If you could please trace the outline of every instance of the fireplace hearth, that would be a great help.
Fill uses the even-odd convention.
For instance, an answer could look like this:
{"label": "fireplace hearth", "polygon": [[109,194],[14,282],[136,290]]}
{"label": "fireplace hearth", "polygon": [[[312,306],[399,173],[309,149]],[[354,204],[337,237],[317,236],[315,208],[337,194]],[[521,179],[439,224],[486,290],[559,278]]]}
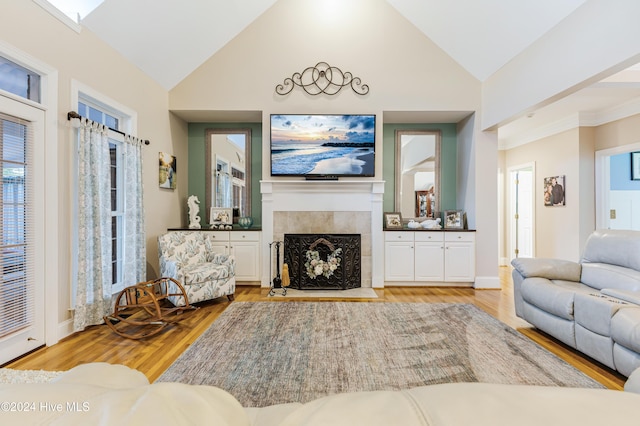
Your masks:
{"label": "fireplace hearth", "polygon": [[284,234],[284,263],[288,264],[291,288],[306,290],[343,290],[361,287],[361,239],[360,234]]}

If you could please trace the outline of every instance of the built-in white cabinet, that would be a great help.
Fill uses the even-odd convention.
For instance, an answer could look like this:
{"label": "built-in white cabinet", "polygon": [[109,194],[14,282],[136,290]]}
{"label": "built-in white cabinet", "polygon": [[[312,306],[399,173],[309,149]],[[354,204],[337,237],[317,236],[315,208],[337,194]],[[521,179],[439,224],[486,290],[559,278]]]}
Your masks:
{"label": "built-in white cabinet", "polygon": [[412,232],[385,232],[385,280],[390,281],[413,281],[415,264],[414,257],[414,244]]}
{"label": "built-in white cabinet", "polygon": [[385,281],[396,283],[423,285],[427,283],[472,283],[475,279],[475,233],[467,231],[463,232],[447,231],[386,231],[385,236]]}
{"label": "built-in white cabinet", "polygon": [[445,247],[444,254],[444,282],[475,282],[475,233],[471,232],[444,232]]}
{"label": "built-in white cabinet", "polygon": [[236,281],[260,281],[260,273],[261,247],[261,231],[208,231],[214,240],[214,251],[226,254],[234,255],[236,262]]}

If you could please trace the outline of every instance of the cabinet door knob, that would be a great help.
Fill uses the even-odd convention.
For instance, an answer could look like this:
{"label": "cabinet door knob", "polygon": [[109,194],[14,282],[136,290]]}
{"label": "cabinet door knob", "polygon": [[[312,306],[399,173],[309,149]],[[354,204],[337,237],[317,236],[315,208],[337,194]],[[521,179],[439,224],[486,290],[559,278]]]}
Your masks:
{"label": "cabinet door knob", "polygon": [[463,237],[459,236],[458,235],[458,239],[461,239]]}

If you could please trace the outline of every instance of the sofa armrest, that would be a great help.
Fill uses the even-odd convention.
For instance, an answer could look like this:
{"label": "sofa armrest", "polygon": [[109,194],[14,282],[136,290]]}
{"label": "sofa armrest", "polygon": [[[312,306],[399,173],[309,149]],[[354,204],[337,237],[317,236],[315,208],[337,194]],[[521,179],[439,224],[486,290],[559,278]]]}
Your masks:
{"label": "sofa armrest", "polygon": [[165,277],[172,278],[181,282],[183,282],[181,277],[180,270],[178,263],[172,260],[167,259],[160,257],[160,276]]}
{"label": "sofa armrest", "polygon": [[149,385],[149,381],[145,375],[139,371],[123,365],[100,362],[94,362],[92,363],[82,364],[67,371],[58,377],[52,380],[52,383],[77,384],[97,386],[116,389],[123,389]]}
{"label": "sofa armrest", "polygon": [[624,386],[624,391],[637,393],[640,394],[640,366],[630,374]]}
{"label": "sofa armrest", "polygon": [[538,277],[553,280],[562,280],[579,282],[581,275],[581,266],[579,263],[560,259],[536,258],[516,258],[511,263],[514,268],[525,278],[532,277]]}
{"label": "sofa armrest", "polygon": [[635,304],[640,305],[640,292],[636,291],[626,290],[613,289],[609,288],[603,288],[600,292],[605,295],[609,296],[631,303]]}
{"label": "sofa armrest", "polygon": [[235,258],[233,255],[229,255],[220,253],[212,253],[209,262],[216,264],[223,265],[229,265],[233,266],[235,263]]}

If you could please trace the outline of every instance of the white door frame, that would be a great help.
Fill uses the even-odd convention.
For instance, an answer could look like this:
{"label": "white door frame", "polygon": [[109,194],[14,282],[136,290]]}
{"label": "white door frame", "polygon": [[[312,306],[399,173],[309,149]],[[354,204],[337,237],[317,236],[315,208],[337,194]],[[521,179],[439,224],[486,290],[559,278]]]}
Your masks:
{"label": "white door frame", "polygon": [[44,200],[45,164],[44,148],[45,142],[45,116],[43,110],[5,96],[0,96],[0,112],[15,118],[18,123],[22,121],[27,122],[28,131],[34,135],[28,143],[33,152],[32,157],[28,157],[28,163],[29,187],[25,189],[26,194],[34,194],[28,205],[33,217],[27,232],[34,236],[33,240],[27,239],[28,263],[25,268],[28,278],[27,282],[32,285],[26,287],[33,295],[33,304],[25,302],[23,306],[26,310],[24,312],[30,319],[24,328],[14,331],[0,339],[0,363],[4,363],[9,361],[41,346],[46,343],[45,300],[45,275],[44,266],[41,262],[45,255],[44,250],[44,214],[45,204]]}
{"label": "white door frame", "polygon": [[521,170],[531,170],[532,178],[531,204],[532,208],[531,214],[532,228],[533,232],[531,237],[532,245],[531,251],[533,256],[535,256],[535,249],[536,245],[535,240],[535,228],[536,224],[535,217],[535,200],[536,174],[535,161],[514,166],[508,168],[506,177],[508,181],[507,206],[507,219],[509,235],[508,236],[508,246],[507,259],[509,263],[514,257],[516,246],[515,235],[516,237],[516,222],[514,219],[516,212],[515,200],[513,194],[515,194],[516,186],[515,182],[511,178],[512,174]]}
{"label": "white door frame", "polygon": [[610,175],[609,160],[611,156],[634,151],[640,151],[640,142],[632,144],[626,145],[595,151],[595,189],[596,195],[595,199],[596,213],[596,229],[609,229],[609,199]]}
{"label": "white door frame", "polygon": [[[69,334],[67,327],[59,327],[59,288],[60,282],[69,282],[68,277],[60,281],[59,272],[59,246],[60,236],[58,232],[59,225],[58,221],[59,213],[58,161],[45,161],[44,170],[46,177],[44,184],[45,197],[44,218],[45,233],[43,262],[45,274],[45,306],[44,310],[45,320],[45,344],[51,346]],[[40,104],[24,99],[7,92],[2,91],[2,95],[43,110],[44,114],[44,156],[48,159],[58,159],[58,71],[54,68],[4,41],[0,39],[0,54],[16,63],[36,72],[41,76],[41,90],[42,98]]]}

